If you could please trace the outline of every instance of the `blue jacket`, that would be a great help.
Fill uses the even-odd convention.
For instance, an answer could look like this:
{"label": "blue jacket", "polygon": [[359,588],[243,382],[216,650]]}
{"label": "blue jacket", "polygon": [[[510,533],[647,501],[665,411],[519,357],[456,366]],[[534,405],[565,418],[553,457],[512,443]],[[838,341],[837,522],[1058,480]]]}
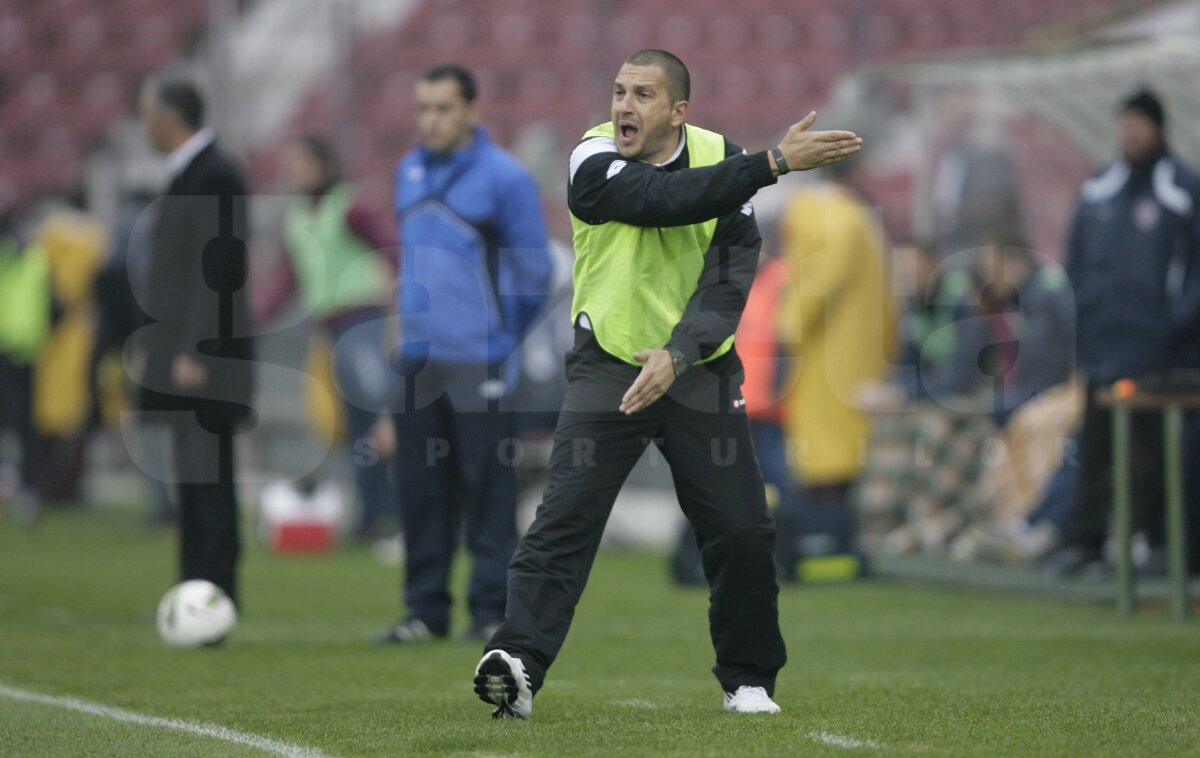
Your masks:
{"label": "blue jacket", "polygon": [[1195,339],[1200,315],[1200,178],[1167,154],[1148,165],[1135,168],[1120,160],[1083,183],[1067,244],[1066,269],[1075,294],[1079,364],[1090,383],[1103,383],[1160,372],[1179,365],[1185,345]]}
{"label": "blue jacket", "polygon": [[404,156],[397,169],[395,195],[401,247],[400,279],[397,294],[402,333],[400,348],[402,359],[460,363],[500,364],[515,352],[546,298],[552,268],[538,191],[531,175],[514,158],[492,142],[481,127],[477,129],[471,142],[450,155],[439,155],[419,146]]}

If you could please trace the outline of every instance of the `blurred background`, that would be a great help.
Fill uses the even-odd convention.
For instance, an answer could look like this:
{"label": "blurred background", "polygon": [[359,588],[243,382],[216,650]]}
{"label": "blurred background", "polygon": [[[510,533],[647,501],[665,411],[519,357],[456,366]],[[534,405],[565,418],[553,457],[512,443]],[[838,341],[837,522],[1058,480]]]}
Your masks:
{"label": "blurred background", "polygon": [[[124,365],[119,286],[142,207],[165,186],[164,162],[147,147],[134,111],[138,90],[149,75],[184,70],[202,81],[219,138],[245,165],[253,193],[252,287],[268,287],[281,257],[279,229],[287,198],[279,186],[279,152],[288,137],[304,133],[329,134],[360,194],[390,215],[395,163],[415,143],[413,89],[422,72],[438,62],[461,62],[478,76],[484,125],[538,177],[552,236],[558,240],[556,305],[526,349],[525,367],[541,412],[557,409],[561,353],[569,339],[570,228],[565,199],[567,156],[581,133],[607,118],[611,78],[625,57],[641,47],[661,47],[679,54],[692,70],[691,122],[723,132],[752,151],[769,146],[811,109],[819,112],[818,127],[854,129],[868,141],[852,182],[885,242],[895,309],[902,312],[906,286],[894,250],[918,242],[937,251],[929,268],[972,269],[977,264],[954,256],[1004,239],[1028,249],[1046,267],[1060,262],[1080,182],[1118,155],[1113,126],[1120,99],[1139,86],[1152,86],[1169,109],[1168,138],[1184,163],[1200,164],[1200,2],[1172,0],[788,0],[662,2],[514,0],[0,0],[0,205],[11,245],[40,245],[57,264],[49,281],[58,316],[33,360],[62,362],[34,387],[34,486],[44,507],[142,502],[155,519],[170,523],[170,505],[122,422],[130,386]],[[958,464],[922,514],[883,504],[913,478],[879,476],[878,459],[865,452],[849,498],[858,505],[865,545],[882,555],[924,554],[1019,564],[1046,549],[1009,540],[1011,527],[1042,501],[1078,420],[1078,395],[1041,430],[1034,464],[992,466],[1022,477],[1022,508],[1000,516],[979,502],[1014,484],[989,480],[978,449],[1004,431],[1002,422],[966,432],[969,464]],[[263,364],[294,369],[260,373],[259,425],[243,445],[245,500],[257,514],[271,485],[304,480],[303,498],[332,486],[353,513],[349,465],[337,454],[336,405],[309,393],[299,378],[310,369],[310,325],[295,307],[261,324]],[[610,529],[610,545],[673,547],[680,523],[665,464],[648,455],[625,490]],[[767,249],[786,247],[780,231],[795,195],[811,177],[791,176],[755,199]],[[529,429],[525,501],[538,502],[548,427]],[[1,494],[12,502],[20,457],[14,433],[0,438]],[[963,539],[973,524],[1000,522],[1005,540]],[[945,511],[958,513],[948,525],[928,516]],[[1058,333],[1069,363],[1070,333]]]}
{"label": "blurred background", "polygon": [[[1111,152],[1109,117],[1116,97],[1138,82],[1152,82],[1168,96],[1175,112],[1195,112],[1195,3],[1136,0],[1027,1],[863,0],[840,4],[751,0],[735,8],[702,0],[681,11],[665,3],[436,0],[179,0],[5,0],[0,18],[2,161],[0,200],[9,209],[28,210],[50,195],[81,194],[101,221],[114,221],[123,189],[154,186],[159,162],[150,159],[130,110],[142,79],[167,67],[187,66],[207,81],[214,123],[224,143],[244,157],[257,191],[271,189],[281,137],[304,130],[336,134],[347,171],[386,202],[395,161],[413,143],[412,84],[433,61],[457,60],[477,73],[487,124],[497,140],[518,152],[545,181],[548,211],[563,233],[562,174],[566,153],[586,126],[607,117],[607,89],[615,67],[629,51],[655,45],[682,53],[693,74],[693,119],[751,145],[765,144],[810,108],[822,110],[822,123],[849,118],[880,145],[869,167],[879,201],[897,232],[936,224],[927,191],[940,148],[967,135],[1010,156],[1035,240],[1053,248],[1078,181]],[[1189,118],[1172,119],[1177,150],[1195,153],[1200,130]]]}

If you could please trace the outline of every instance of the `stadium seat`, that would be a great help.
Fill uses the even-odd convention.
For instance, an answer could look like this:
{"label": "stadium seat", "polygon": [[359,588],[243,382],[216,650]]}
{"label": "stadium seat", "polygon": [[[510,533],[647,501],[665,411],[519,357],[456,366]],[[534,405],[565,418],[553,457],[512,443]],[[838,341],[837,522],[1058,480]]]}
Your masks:
{"label": "stadium seat", "polygon": [[29,42],[30,31],[26,22],[18,16],[6,16],[0,19],[0,54],[6,62],[6,67],[16,62],[21,62],[30,54],[31,46]]}
{"label": "stadium seat", "polygon": [[20,3],[19,12],[0,15],[0,128],[5,136],[5,185],[14,204],[44,192],[64,189],[78,183],[84,152],[114,120],[125,116],[139,81],[183,53],[183,46],[199,32],[208,17],[206,0],[173,0],[168,13],[155,0],[46,0]]}
{"label": "stadium seat", "polygon": [[106,28],[105,23],[99,15],[82,15],[70,22],[66,31],[66,42],[74,51],[84,53],[93,51],[105,42]]}
{"label": "stadium seat", "polygon": [[[412,80],[433,61],[458,60],[478,71],[486,120],[502,143],[533,121],[549,121],[567,143],[605,111],[604,97],[617,51],[656,46],[685,50],[695,81],[694,113],[707,125],[725,128],[747,142],[793,121],[799,108],[820,106],[835,78],[864,59],[893,60],[959,49],[1017,42],[1035,26],[1122,4],[1122,0],[1012,0],[893,0],[856,15],[857,6],[813,0],[740,0],[735,8],[723,0],[696,0],[683,11],[675,4],[579,4],[549,0],[499,0],[485,4],[467,0],[418,0],[400,29],[362,30],[353,46],[361,149],[374,161],[393,161],[412,143]],[[82,146],[124,114],[141,79],[179,57],[208,23],[209,5],[205,0],[174,0],[167,11],[157,0],[9,0],[19,11],[0,15],[0,126],[5,129],[6,155],[14,155],[12,133],[40,132],[50,121],[67,129]],[[329,130],[332,120],[328,101],[306,96],[286,131]],[[252,181],[272,179],[258,170],[274,172],[274,161],[253,162]],[[10,181],[24,194],[24,181]],[[57,173],[38,173],[37,182]],[[377,174],[390,180],[390,167]],[[329,89],[323,81],[313,91]]]}

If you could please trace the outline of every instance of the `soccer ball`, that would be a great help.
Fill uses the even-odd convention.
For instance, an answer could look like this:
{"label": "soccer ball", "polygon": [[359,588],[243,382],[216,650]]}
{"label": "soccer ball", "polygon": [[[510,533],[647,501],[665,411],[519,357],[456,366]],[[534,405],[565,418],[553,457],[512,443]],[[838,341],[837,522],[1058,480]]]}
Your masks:
{"label": "soccer ball", "polygon": [[157,611],[157,628],[164,642],[174,647],[190,648],[219,642],[233,630],[237,620],[237,610],[227,594],[213,583],[203,580],[187,580],[171,588],[160,601]]}

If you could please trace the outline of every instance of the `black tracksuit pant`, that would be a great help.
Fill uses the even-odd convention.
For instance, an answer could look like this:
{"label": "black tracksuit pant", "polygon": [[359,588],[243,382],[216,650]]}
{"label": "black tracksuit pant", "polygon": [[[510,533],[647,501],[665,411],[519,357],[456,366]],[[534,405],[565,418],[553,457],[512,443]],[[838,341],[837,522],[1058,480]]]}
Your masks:
{"label": "black tracksuit pant", "polygon": [[744,685],[761,686],[773,693],[776,674],[787,658],[778,623],[777,586],[773,555],[775,534],[740,395],[741,365],[734,351],[707,365],[693,367],[675,382],[667,396],[642,412],[627,417],[618,411],[619,402],[641,369],[619,361],[600,350],[590,332],[578,328],[575,347],[566,360],[569,385],[557,428],[547,488],[535,519],[509,566],[506,618],[486,648],[504,650],[522,660],[534,693],[539,689],[566,636],[618,491],[648,444],[656,444],[670,467],[681,507],[695,529],[711,594],[710,629],[716,654],[715,675],[727,692]]}
{"label": "black tracksuit pant", "polygon": [[180,569],[182,580],[201,579],[210,581],[225,591],[234,602],[238,603],[237,571],[240,549],[233,432],[227,429],[216,433],[210,433],[194,422],[182,421],[174,427],[175,460],[181,535]]}
{"label": "black tracksuit pant", "polygon": [[35,452],[38,445],[38,437],[33,420],[33,370],[30,365],[14,362],[6,356],[0,354],[0,431],[1,435],[5,429],[11,429],[16,436],[21,459],[20,474],[20,488],[34,490],[38,484],[39,470]]}
{"label": "black tracksuit pant", "polygon": [[503,618],[505,603],[505,571],[516,547],[517,478],[513,458],[514,416],[497,397],[485,398],[480,389],[498,374],[500,368],[481,364],[431,364],[404,367],[405,408],[395,415],[397,442],[397,488],[405,525],[404,597],[409,617],[421,620],[438,636],[449,632],[452,600],[449,590],[450,573],[459,542],[464,540],[473,562],[469,581],[468,606],[475,624],[493,624]]}

